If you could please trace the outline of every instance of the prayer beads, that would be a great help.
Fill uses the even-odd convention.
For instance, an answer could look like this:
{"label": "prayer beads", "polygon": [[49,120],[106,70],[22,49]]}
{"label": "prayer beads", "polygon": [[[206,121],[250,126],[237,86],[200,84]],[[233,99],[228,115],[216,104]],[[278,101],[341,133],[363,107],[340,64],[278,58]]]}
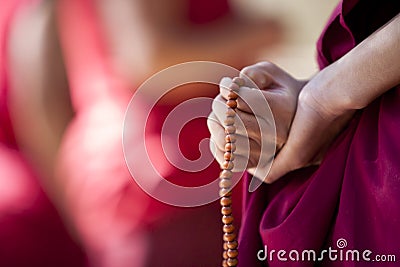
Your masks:
{"label": "prayer beads", "polygon": [[235,121],[236,109],[238,104],[237,101],[239,88],[244,85],[244,79],[237,77],[232,80],[232,82],[228,88],[229,89],[228,98],[226,102],[227,109],[224,123],[225,131],[225,146],[224,161],[222,165],[222,170],[220,174],[220,180],[219,184],[220,188],[219,192],[221,197],[220,201],[223,226],[223,238],[224,242],[223,249],[223,259],[222,266],[224,267],[237,266],[238,262],[237,258],[238,256],[238,244],[236,237],[235,228],[233,224],[234,219],[232,213],[232,201],[231,196],[233,171],[234,165],[234,151],[237,149],[235,144],[236,140],[235,132],[236,133]]}

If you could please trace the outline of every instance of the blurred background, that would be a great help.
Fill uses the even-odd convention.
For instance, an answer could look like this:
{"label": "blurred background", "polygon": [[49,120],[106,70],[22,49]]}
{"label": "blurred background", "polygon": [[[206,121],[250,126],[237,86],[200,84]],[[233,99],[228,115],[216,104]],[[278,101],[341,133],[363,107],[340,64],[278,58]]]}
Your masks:
{"label": "blurred background", "polygon": [[266,16],[274,18],[281,22],[285,29],[285,38],[279,45],[275,46],[275,50],[262,49],[257,60],[267,60],[275,63],[296,77],[302,79],[307,79],[318,70],[318,66],[316,62],[316,51],[315,44],[325,25],[330,14],[338,3],[336,0],[321,1],[315,0],[305,0],[295,1],[285,0],[281,1],[275,0],[270,0],[266,1],[260,0],[255,0],[245,1],[235,0],[231,2],[238,10],[243,9],[243,16],[252,17],[259,19]]}
{"label": "blurred background", "polygon": [[[315,60],[315,43],[337,1],[299,0],[172,0],[166,1],[143,0],[0,0],[0,266],[91,266],[95,267],[190,266],[215,266],[221,263],[222,241],[219,202],[195,208],[177,208],[158,202],[143,192],[133,180],[126,166],[121,143],[123,119],[127,104],[138,86],[153,74],[171,65],[194,60],[206,60],[224,63],[239,69],[262,60],[272,61],[298,78],[306,79],[318,70]],[[148,118],[145,137],[150,157],[155,167],[168,181],[185,186],[195,186],[208,183],[218,177],[219,167],[215,162],[199,173],[190,173],[175,168],[163,155],[160,135],[163,121],[172,109],[185,100],[200,96],[215,97],[218,92],[217,86],[201,84],[189,84],[175,89],[160,100]],[[199,158],[198,143],[209,135],[204,118],[186,124],[179,137],[179,148],[186,157],[193,160]],[[132,127],[130,144],[134,148],[138,132],[143,126],[142,114],[138,113]],[[240,184],[233,195],[236,221],[240,226]],[[136,154],[135,158],[139,167],[144,155]],[[144,168],[141,174],[145,178],[150,172]],[[149,105],[143,97],[142,106]],[[151,88],[155,93],[159,88]]]}

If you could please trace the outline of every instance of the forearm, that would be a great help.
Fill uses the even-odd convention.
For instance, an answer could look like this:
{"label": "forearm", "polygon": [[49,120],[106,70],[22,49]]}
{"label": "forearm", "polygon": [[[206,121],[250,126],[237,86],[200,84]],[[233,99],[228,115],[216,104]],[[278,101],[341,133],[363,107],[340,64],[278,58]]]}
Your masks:
{"label": "forearm", "polygon": [[16,18],[11,28],[8,46],[9,72],[9,84],[11,89],[9,93],[9,106],[11,118],[13,122],[13,129],[20,149],[35,167],[40,174],[41,183],[45,186],[46,191],[51,194],[51,198],[56,198],[58,188],[53,173],[54,162],[63,133],[73,114],[69,96],[68,88],[55,26],[55,15],[53,11],[53,2],[46,2],[39,5],[26,6]]}
{"label": "forearm", "polygon": [[347,54],[337,61],[322,71],[312,80],[308,86],[310,90],[306,94],[311,93],[312,97],[322,104],[328,113],[339,114],[348,110],[364,108],[366,106],[383,93],[400,83],[400,14],[393,19],[366,39]]}
{"label": "forearm", "polygon": [[400,83],[400,16],[397,16],[389,23],[373,34],[338,61],[321,71],[306,84],[299,94],[296,113],[291,127],[287,141],[283,147],[275,157],[269,173],[265,181],[270,183],[278,179],[290,171],[311,165],[320,163],[333,141],[349,122],[357,109],[363,108],[389,89]]}

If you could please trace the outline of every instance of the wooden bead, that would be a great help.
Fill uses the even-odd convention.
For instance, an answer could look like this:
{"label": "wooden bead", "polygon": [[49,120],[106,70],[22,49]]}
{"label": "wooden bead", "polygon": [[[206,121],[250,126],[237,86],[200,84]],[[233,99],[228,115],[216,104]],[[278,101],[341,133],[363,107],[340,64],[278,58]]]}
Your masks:
{"label": "wooden bead", "polygon": [[236,145],[233,143],[227,143],[225,146],[225,151],[228,152],[228,151],[233,152],[236,150]]}
{"label": "wooden bead", "polygon": [[228,151],[229,152],[225,152],[224,155],[224,159],[227,161],[235,159],[234,158],[234,154]]}
{"label": "wooden bead", "polygon": [[235,121],[234,117],[227,117],[224,122],[224,125],[229,126],[233,125]]}
{"label": "wooden bead", "polygon": [[239,77],[236,77],[232,79],[232,82],[238,85],[239,86],[243,86],[245,85],[245,81],[244,79]]}
{"label": "wooden bead", "polygon": [[237,102],[234,100],[227,100],[226,102],[227,106],[231,107],[229,108],[235,109],[237,106]]}
{"label": "wooden bead", "polygon": [[236,228],[232,225],[234,224],[225,224],[223,227],[223,232],[226,233],[233,233],[235,229]]}
{"label": "wooden bead", "polygon": [[223,236],[223,240],[227,242],[231,242],[235,241],[236,235],[235,233],[225,233]]}
{"label": "wooden bead", "polygon": [[232,181],[229,179],[220,179],[220,180],[219,184],[220,188],[231,188],[232,184]]}
{"label": "wooden bead", "polygon": [[222,168],[226,170],[232,170],[234,166],[233,162],[231,161],[224,161],[222,165]]}
{"label": "wooden bead", "polygon": [[228,249],[227,252],[227,254],[229,258],[236,258],[238,255],[238,250],[236,249]]}
{"label": "wooden bead", "polygon": [[227,251],[229,249],[227,245],[228,242],[224,242],[223,245],[223,250]]}
{"label": "wooden bead", "polygon": [[[232,201],[230,197],[222,197],[220,200],[221,207],[222,206],[227,206],[231,205]],[[224,217],[223,215],[222,221],[223,219],[223,223],[228,224],[231,222],[228,223],[225,223],[224,220],[225,215]],[[232,220],[233,222],[233,217]]]}
{"label": "wooden bead", "polygon": [[228,126],[226,126],[225,129],[225,133],[226,135],[230,134],[234,134],[236,131],[236,127],[232,125]]}
{"label": "wooden bead", "polygon": [[231,204],[232,204],[231,195],[232,180],[233,174],[231,170],[234,168],[233,158],[234,158],[233,152],[236,150],[236,135],[235,118],[236,114],[235,109],[237,106],[238,91],[240,90],[240,86],[244,86],[244,81],[242,78],[236,77],[229,86],[228,100],[225,102],[228,108],[226,112],[226,117],[224,121],[225,131],[225,150],[224,157],[225,161],[222,163],[219,184],[220,189],[219,193],[221,197],[220,202],[221,206],[222,220],[224,224],[222,229],[224,233],[223,237],[224,243],[223,247],[224,249],[222,266],[237,266],[238,262],[236,258],[238,255],[235,228],[233,224],[233,220]]}
{"label": "wooden bead", "polygon": [[221,209],[221,213],[226,216],[231,215],[232,213],[232,208],[228,206],[229,207],[222,207]]}
{"label": "wooden bead", "polygon": [[236,100],[238,98],[238,94],[233,91],[232,91],[228,93],[228,99]]}
{"label": "wooden bead", "polygon": [[226,196],[230,196],[231,194],[231,189],[225,188],[221,188],[219,192],[220,197]]}
{"label": "wooden bead", "polygon": [[[239,87],[240,88],[238,84],[236,83],[231,83],[228,88],[232,91],[230,92],[235,91],[235,92],[239,91]],[[228,96],[229,98],[229,95]]]}
{"label": "wooden bead", "polygon": [[235,143],[237,139],[236,135],[234,134],[229,134],[225,136],[225,142],[228,143]]}
{"label": "wooden bead", "polygon": [[229,258],[227,261],[228,266],[231,266],[229,267],[233,266],[237,266],[238,262],[239,261],[235,258]]}
{"label": "wooden bead", "polygon": [[228,108],[226,112],[226,116],[229,117],[234,117],[236,114],[237,113],[233,110],[235,109],[229,108]]}
{"label": "wooden bead", "polygon": [[227,215],[229,216],[224,215],[222,218],[222,222],[225,224],[230,224],[232,223],[234,219],[232,215]]}
{"label": "wooden bead", "polygon": [[229,249],[237,249],[238,245],[237,241],[235,240],[236,241],[226,242],[226,247]]}
{"label": "wooden bead", "polygon": [[228,179],[232,178],[233,174],[231,170],[223,170],[220,174],[220,178],[223,179],[223,178]]}

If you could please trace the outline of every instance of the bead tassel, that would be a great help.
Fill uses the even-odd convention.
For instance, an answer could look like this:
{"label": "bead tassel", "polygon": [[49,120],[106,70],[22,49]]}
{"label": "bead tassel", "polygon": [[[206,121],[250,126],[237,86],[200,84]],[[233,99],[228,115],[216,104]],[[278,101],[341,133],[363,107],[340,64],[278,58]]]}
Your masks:
{"label": "bead tassel", "polygon": [[237,106],[238,91],[240,87],[244,85],[244,80],[237,77],[233,79],[229,89],[228,99],[226,103],[228,109],[226,113],[226,117],[224,124],[226,137],[225,138],[225,147],[224,162],[222,165],[222,170],[220,174],[220,192],[221,199],[220,199],[223,228],[223,237],[224,243],[223,248],[224,250],[222,255],[223,259],[222,266],[224,267],[237,266],[238,262],[237,258],[238,256],[238,244],[236,237],[235,228],[233,224],[234,219],[232,213],[232,202],[231,198],[232,182],[234,164],[233,160],[234,156],[236,136],[235,137],[236,128],[234,125],[234,119],[236,114],[235,110]]}

